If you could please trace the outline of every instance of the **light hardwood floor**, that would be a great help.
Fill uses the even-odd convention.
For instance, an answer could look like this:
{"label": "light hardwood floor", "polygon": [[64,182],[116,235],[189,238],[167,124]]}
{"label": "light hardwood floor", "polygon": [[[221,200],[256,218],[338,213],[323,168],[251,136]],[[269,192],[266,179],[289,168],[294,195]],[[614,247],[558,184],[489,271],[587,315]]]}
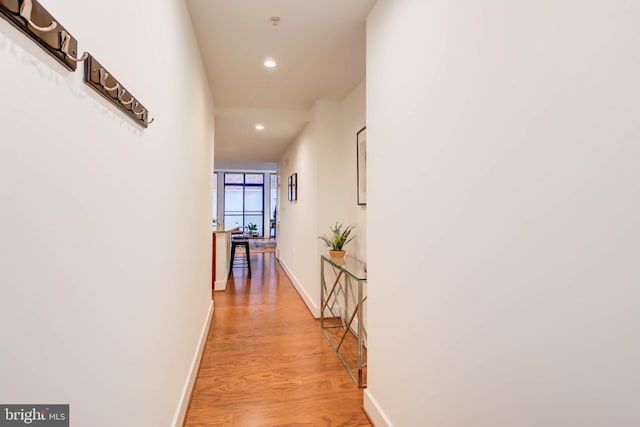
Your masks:
{"label": "light hardwood floor", "polygon": [[357,389],[320,330],[318,321],[313,318],[272,253],[254,254],[252,256],[252,279],[248,280],[246,270],[236,268],[226,291],[214,293],[215,313],[185,423],[185,427],[224,426],[371,426],[362,409],[362,390]]}

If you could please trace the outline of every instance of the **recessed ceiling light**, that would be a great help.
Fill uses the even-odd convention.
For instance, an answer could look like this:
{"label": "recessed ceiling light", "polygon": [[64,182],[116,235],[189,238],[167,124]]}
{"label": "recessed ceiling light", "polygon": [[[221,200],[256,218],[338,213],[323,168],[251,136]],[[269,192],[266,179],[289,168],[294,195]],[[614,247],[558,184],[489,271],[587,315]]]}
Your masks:
{"label": "recessed ceiling light", "polygon": [[264,66],[268,68],[273,68],[277,66],[276,61],[272,58],[266,58],[264,62]]}
{"label": "recessed ceiling light", "polygon": [[260,124],[256,124],[255,127],[256,130],[260,131],[264,130],[264,125]]}

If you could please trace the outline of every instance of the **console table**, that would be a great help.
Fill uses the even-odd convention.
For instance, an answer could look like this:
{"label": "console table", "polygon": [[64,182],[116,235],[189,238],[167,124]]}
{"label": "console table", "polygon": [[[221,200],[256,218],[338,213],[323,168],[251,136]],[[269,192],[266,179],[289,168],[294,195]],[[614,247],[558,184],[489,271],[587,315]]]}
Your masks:
{"label": "console table", "polygon": [[[367,279],[365,263],[347,255],[344,259],[334,259],[321,254],[321,299],[320,322],[322,331],[342,362],[351,378],[358,387],[366,387],[366,381],[363,377],[363,372],[367,365],[364,348],[366,343],[366,329],[363,318],[366,299],[364,288]],[[355,361],[348,362],[345,357],[345,341],[350,333],[357,343],[355,350]],[[328,287],[328,282],[333,281],[332,285]]]}

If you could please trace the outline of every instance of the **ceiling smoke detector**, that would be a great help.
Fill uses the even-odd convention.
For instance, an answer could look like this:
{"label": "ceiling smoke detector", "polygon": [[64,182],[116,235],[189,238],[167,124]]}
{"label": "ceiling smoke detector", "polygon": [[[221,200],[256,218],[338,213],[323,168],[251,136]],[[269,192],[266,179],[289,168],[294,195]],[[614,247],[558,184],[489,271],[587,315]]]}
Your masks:
{"label": "ceiling smoke detector", "polygon": [[273,16],[271,17],[270,18],[270,22],[271,22],[273,26],[278,26],[281,20],[282,19],[278,16]]}

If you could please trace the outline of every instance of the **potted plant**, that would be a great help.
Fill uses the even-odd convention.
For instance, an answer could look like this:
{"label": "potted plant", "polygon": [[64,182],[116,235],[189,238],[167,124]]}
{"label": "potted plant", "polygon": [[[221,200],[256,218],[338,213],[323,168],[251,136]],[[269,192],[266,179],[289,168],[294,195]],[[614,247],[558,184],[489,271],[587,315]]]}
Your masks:
{"label": "potted plant", "polygon": [[343,228],[343,224],[336,222],[334,226],[330,227],[331,234],[320,236],[319,237],[325,244],[330,249],[329,252],[331,258],[344,258],[345,254],[343,247],[352,240],[356,236],[350,236],[351,233],[356,226],[355,224],[347,226]]}
{"label": "potted plant", "polygon": [[256,236],[258,228],[256,224],[250,222],[247,227],[248,230],[251,236]]}

